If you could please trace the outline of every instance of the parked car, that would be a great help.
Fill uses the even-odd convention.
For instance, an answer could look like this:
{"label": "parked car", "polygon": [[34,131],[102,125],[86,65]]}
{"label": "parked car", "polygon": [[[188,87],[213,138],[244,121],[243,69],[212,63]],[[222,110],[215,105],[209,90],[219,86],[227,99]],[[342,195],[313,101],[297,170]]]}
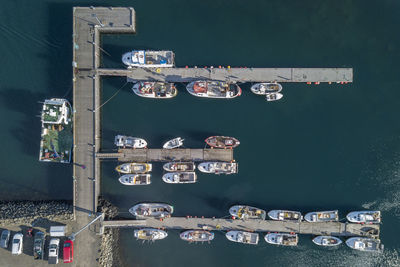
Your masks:
{"label": "parked car", "polygon": [[49,249],[48,262],[50,264],[58,264],[59,247],[60,239],[56,238],[52,238],[50,241],[49,245]]}
{"label": "parked car", "polygon": [[72,263],[73,261],[73,241],[71,240],[67,240],[64,242],[63,251],[63,262],[66,263]]}
{"label": "parked car", "polygon": [[10,231],[8,230],[3,230],[1,234],[0,243],[0,247],[4,248],[8,248],[9,241],[10,237]]}
{"label": "parked car", "polygon": [[44,253],[45,234],[43,232],[39,231],[40,232],[35,233],[34,239],[33,250],[34,259],[43,259]]}
{"label": "parked car", "polygon": [[23,241],[23,234],[21,233],[18,233],[14,234],[12,242],[12,254],[14,255],[18,255],[22,253]]}

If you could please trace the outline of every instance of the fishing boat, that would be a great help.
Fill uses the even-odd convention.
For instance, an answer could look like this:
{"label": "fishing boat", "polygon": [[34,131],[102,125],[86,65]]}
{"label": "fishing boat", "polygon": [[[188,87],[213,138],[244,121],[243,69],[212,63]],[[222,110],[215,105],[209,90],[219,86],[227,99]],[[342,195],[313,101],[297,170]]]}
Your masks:
{"label": "fishing boat", "polygon": [[116,137],[115,135],[115,140],[114,142],[117,147],[118,147],[127,148],[125,147],[132,148],[144,148],[147,146],[147,142],[144,139],[135,137],[121,135],[117,135]]}
{"label": "fishing boat", "polygon": [[215,98],[228,98],[226,99],[234,98],[241,95],[242,91],[240,87],[236,83],[232,83],[216,81],[207,81],[201,80],[203,81],[195,81],[188,84],[186,88],[189,93],[193,95],[198,97]]}
{"label": "fishing boat", "polygon": [[152,171],[152,164],[150,163],[125,163],[120,165],[119,164],[116,168],[116,171],[120,173],[128,174],[132,174],[145,173]]}
{"label": "fishing boat", "polygon": [[133,85],[132,89],[135,94],[142,97],[151,98],[158,98],[163,99],[172,98],[176,96],[178,92],[174,84],[173,83],[155,82],[138,82]]}
{"label": "fishing boat", "polygon": [[281,93],[267,93],[265,96],[266,101],[270,102],[280,100],[283,96],[283,94]]}
{"label": "fishing boat", "polygon": [[151,175],[149,174],[127,174],[125,175],[124,175],[119,178],[119,182],[125,185],[147,185],[151,184]]}
{"label": "fishing boat", "polygon": [[180,184],[187,183],[195,183],[197,180],[197,176],[195,172],[170,172],[168,173],[167,173],[162,176],[162,180],[166,183]]}
{"label": "fishing boat", "polygon": [[311,241],[317,245],[322,246],[326,246],[330,247],[339,245],[343,242],[338,238],[333,236],[318,236],[314,238]]}
{"label": "fishing boat", "polygon": [[379,239],[375,239],[362,237],[354,237],[346,240],[346,245],[351,248],[362,251],[373,252],[382,252],[384,248],[384,246]]}
{"label": "fishing boat", "polygon": [[268,243],[276,245],[291,246],[297,246],[298,241],[298,237],[297,234],[293,233],[267,233],[269,234],[265,235],[265,241]]}
{"label": "fishing boat", "polygon": [[238,172],[238,164],[234,162],[203,162],[198,165],[199,172],[200,171],[204,173],[223,174],[234,174]]}
{"label": "fishing boat", "polygon": [[194,162],[170,162],[163,165],[163,169],[166,171],[172,172],[189,171],[194,171],[196,167],[196,166]]}
{"label": "fishing boat", "polygon": [[258,219],[265,220],[266,216],[266,211],[264,210],[249,206],[243,205],[234,205],[236,206],[232,206],[229,210],[230,215],[236,218],[247,220],[248,219]]}
{"label": "fishing boat", "polygon": [[367,223],[376,224],[381,222],[381,215],[380,211],[353,211],[355,212],[350,212],[346,217],[348,221],[356,223]]}
{"label": "fishing boat", "polygon": [[272,210],[268,212],[268,216],[272,219],[274,220],[285,221],[301,221],[302,219],[301,213],[296,211],[278,210]]}
{"label": "fishing boat", "polygon": [[151,228],[143,228],[141,229],[135,229],[134,232],[134,237],[138,239],[138,240],[153,241],[160,240],[165,238],[168,236],[167,232],[159,229]]}
{"label": "fishing boat", "polygon": [[166,218],[170,217],[173,212],[173,206],[163,203],[140,203],[136,205],[129,209],[129,212],[137,218],[144,218],[148,217],[159,218]]}
{"label": "fishing boat", "polygon": [[233,148],[237,147],[240,143],[237,139],[233,137],[219,136],[210,136],[212,137],[208,137],[205,141],[210,147],[219,148]]}
{"label": "fishing boat", "polygon": [[171,51],[159,51],[137,50],[133,50],[122,55],[122,62],[130,68],[133,67],[151,68],[174,67],[174,60],[175,54]]}
{"label": "fishing boat", "polygon": [[214,239],[214,233],[208,231],[202,230],[190,230],[183,232],[180,234],[180,238],[183,240],[191,242],[203,242],[210,241]]}
{"label": "fishing boat", "polygon": [[165,144],[164,142],[163,148],[166,149],[170,149],[177,148],[183,145],[184,138],[183,140],[181,137],[177,137],[177,138],[172,139],[168,141]]}
{"label": "fishing boat", "polygon": [[258,233],[254,233],[243,231],[228,231],[226,234],[226,238],[231,241],[240,243],[257,245],[259,240],[259,235]]}
{"label": "fishing boat", "polygon": [[250,88],[253,93],[259,95],[265,95],[268,93],[279,93],[282,89],[282,85],[278,83],[257,83],[253,85]]}
{"label": "fishing boat", "polygon": [[305,215],[304,218],[307,222],[324,222],[339,221],[338,210],[334,210],[332,211],[322,211],[310,212]]}

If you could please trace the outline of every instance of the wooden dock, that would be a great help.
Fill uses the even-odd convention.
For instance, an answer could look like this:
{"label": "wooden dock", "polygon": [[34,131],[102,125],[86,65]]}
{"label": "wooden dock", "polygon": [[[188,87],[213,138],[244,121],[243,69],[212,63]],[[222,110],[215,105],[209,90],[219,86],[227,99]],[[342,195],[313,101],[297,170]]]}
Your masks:
{"label": "wooden dock", "polygon": [[117,159],[122,162],[158,162],[181,161],[222,161],[229,162],[234,160],[233,155],[233,149],[192,149],[186,148],[188,149],[121,149],[114,153],[96,153],[96,159]]}

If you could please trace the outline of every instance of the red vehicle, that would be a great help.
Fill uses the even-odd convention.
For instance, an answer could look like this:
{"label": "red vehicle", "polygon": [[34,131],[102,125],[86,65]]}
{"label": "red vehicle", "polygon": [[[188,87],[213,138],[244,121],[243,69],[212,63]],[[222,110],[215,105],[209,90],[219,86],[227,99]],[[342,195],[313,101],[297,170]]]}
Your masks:
{"label": "red vehicle", "polygon": [[66,263],[72,263],[73,261],[73,241],[71,240],[67,240],[64,242],[63,251],[63,262]]}

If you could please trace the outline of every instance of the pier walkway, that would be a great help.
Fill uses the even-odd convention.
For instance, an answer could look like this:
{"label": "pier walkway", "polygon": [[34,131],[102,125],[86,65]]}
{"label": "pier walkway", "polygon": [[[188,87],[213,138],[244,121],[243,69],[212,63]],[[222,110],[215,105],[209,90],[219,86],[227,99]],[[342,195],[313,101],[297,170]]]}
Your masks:
{"label": "pier walkway", "polygon": [[143,220],[129,220],[107,221],[102,222],[102,227],[132,227],[136,228],[147,227],[155,228],[176,229],[180,230],[189,229],[218,230],[228,231],[229,230],[236,230],[262,232],[294,232],[299,234],[322,235],[345,236],[379,236],[380,225],[374,224],[363,225],[363,224],[332,222],[326,222],[312,223],[303,221],[301,222],[289,222],[269,220],[241,220],[205,218],[173,217],[161,220],[151,218]]}

